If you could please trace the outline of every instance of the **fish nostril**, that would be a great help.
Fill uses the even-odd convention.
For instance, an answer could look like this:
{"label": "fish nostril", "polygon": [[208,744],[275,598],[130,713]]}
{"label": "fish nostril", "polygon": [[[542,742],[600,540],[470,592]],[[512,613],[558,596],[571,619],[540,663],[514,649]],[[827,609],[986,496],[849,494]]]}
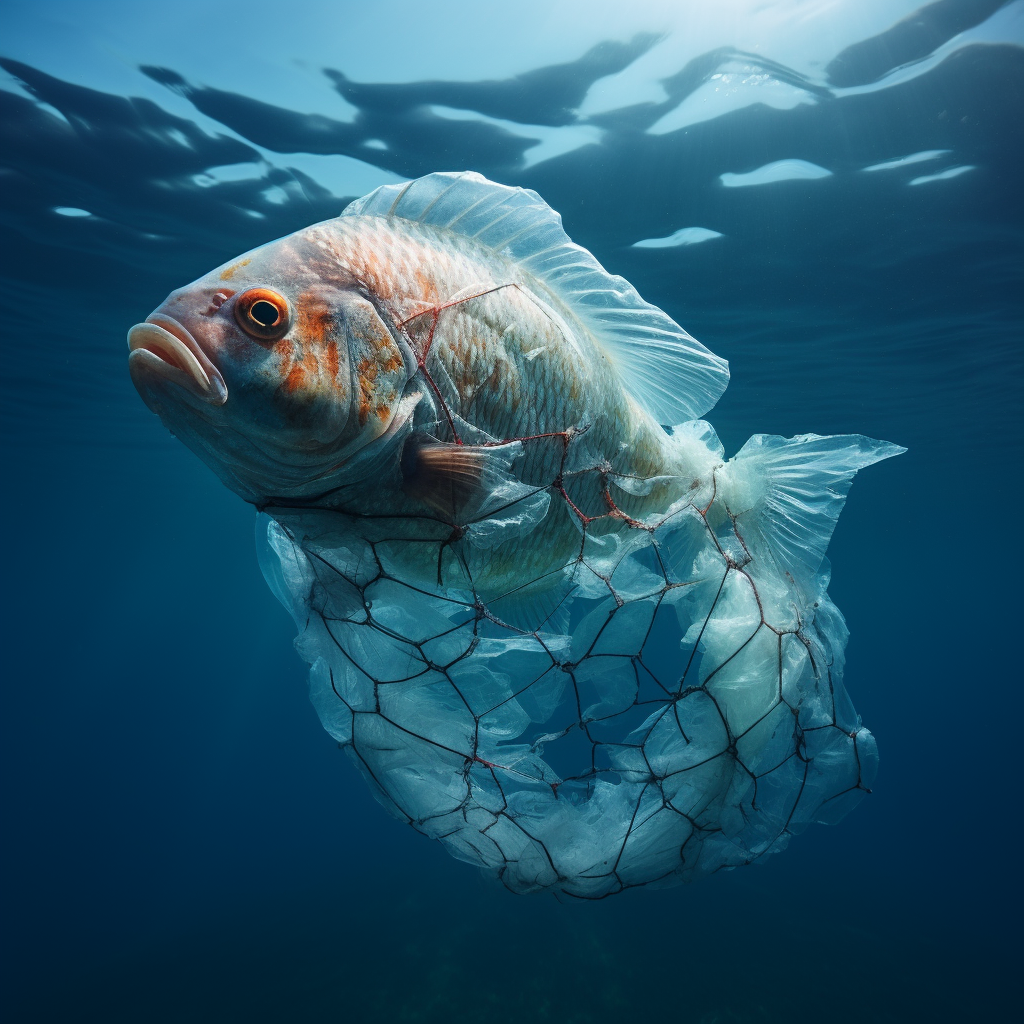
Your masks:
{"label": "fish nostril", "polygon": [[212,315],[220,309],[223,305],[234,293],[232,290],[220,290],[211,295],[210,304],[204,315]]}

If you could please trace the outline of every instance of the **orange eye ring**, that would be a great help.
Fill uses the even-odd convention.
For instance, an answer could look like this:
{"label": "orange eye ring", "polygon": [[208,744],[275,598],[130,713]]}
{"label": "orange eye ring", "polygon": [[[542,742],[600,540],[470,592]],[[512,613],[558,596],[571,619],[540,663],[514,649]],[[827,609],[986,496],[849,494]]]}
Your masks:
{"label": "orange eye ring", "polygon": [[239,326],[251,336],[262,341],[277,341],[286,334],[290,325],[290,309],[287,301],[280,293],[268,288],[257,287],[249,289],[240,295],[234,304],[234,315]]}

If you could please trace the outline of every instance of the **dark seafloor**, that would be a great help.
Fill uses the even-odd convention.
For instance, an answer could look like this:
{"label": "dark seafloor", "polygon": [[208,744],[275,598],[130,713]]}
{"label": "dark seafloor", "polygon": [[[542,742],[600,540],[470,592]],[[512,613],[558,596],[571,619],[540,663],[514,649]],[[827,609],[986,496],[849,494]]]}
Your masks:
{"label": "dark seafloor", "polygon": [[[1022,242],[1024,3],[941,0],[925,7],[865,5],[839,43],[834,16],[802,71],[766,44],[686,50],[656,91],[629,93],[629,75],[687,34],[666,5],[634,5],[630,13],[537,41],[522,27],[502,42],[502,19],[540,17],[541,4],[438,8],[474,58],[460,65],[451,39],[409,64],[420,22],[399,3],[351,11],[355,46],[383,57],[361,81],[343,61],[301,70],[326,112],[269,98],[259,79],[286,75],[294,37],[274,35],[289,7],[175,4],[195,48],[148,59],[164,26],[148,4],[8,3],[0,14],[0,172],[3,477],[3,1014],[8,1021],[447,1021],[880,1022],[1007,1021],[1020,1012],[1021,708]],[[859,432],[907,445],[910,453],[859,474],[831,545],[832,595],[851,627],[846,684],[882,755],[875,792],[836,827],[814,827],[766,863],[672,890],[636,891],[591,906],[512,896],[385,814],[315,719],[287,617],[262,581],[253,551],[252,514],[146,411],[128,380],[124,334],[171,290],[244,249],[336,213],[351,196],[397,178],[463,167],[536,190],[563,215],[568,233],[732,364],[733,384],[710,416],[731,455],[752,433]],[[741,102],[714,115],[660,121],[729,81],[750,89],[776,84],[797,102]],[[697,244],[634,247],[690,225],[720,233]],[[291,5],[341,33],[347,5]],[[309,154],[336,161],[352,188],[324,185]],[[248,67],[231,88],[213,55]],[[736,179],[782,160],[781,180]],[[494,75],[479,50],[500,47]],[[722,6],[721,20],[743,15],[743,3]],[[776,4],[801,16],[815,4]],[[553,155],[530,158],[537,137]],[[584,100],[603,87],[603,110]]]}

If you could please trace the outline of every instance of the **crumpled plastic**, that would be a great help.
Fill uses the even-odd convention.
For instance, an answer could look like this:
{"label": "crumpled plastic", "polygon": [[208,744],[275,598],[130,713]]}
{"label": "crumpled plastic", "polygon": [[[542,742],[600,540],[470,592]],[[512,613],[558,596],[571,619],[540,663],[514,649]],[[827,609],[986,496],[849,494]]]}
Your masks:
{"label": "crumpled plastic", "polygon": [[[755,438],[701,490],[642,520],[616,519],[611,530],[580,523],[580,556],[560,572],[558,610],[534,629],[509,621],[472,589],[406,577],[400,541],[371,538],[360,521],[335,511],[291,521],[260,515],[257,532],[263,573],[300,628],[296,648],[310,664],[310,696],[322,722],[390,812],[517,893],[551,890],[594,900],[634,886],[673,884],[758,860],[781,849],[810,822],[835,822],[865,795],[876,770],[877,750],[842,686],[845,621],[827,596],[828,570],[823,553],[854,471],[899,450],[878,441],[806,438]],[[458,543],[486,552],[492,530],[517,529],[547,511],[548,494],[524,488],[518,513],[513,500],[500,503],[500,520],[488,505]],[[760,479],[788,474],[796,481],[787,493],[824,494],[819,508],[810,498],[790,501],[794,514]],[[641,494],[645,483],[611,478],[610,486]],[[804,552],[793,573],[783,564],[797,548]]]}

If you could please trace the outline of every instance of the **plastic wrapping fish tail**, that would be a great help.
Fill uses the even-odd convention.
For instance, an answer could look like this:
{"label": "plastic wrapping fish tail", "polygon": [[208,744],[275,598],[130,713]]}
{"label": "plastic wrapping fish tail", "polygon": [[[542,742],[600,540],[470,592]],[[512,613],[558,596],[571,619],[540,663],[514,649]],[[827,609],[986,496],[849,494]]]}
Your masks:
{"label": "plastic wrapping fish tail", "polygon": [[752,436],[743,447],[717,474],[715,505],[731,519],[741,550],[733,553],[740,563],[750,561],[751,571],[763,578],[773,574],[778,581],[787,581],[796,595],[812,605],[823,595],[828,584],[826,549],[856,473],[861,469],[906,451],[904,447],[858,435],[799,435],[792,438],[761,434]]}

